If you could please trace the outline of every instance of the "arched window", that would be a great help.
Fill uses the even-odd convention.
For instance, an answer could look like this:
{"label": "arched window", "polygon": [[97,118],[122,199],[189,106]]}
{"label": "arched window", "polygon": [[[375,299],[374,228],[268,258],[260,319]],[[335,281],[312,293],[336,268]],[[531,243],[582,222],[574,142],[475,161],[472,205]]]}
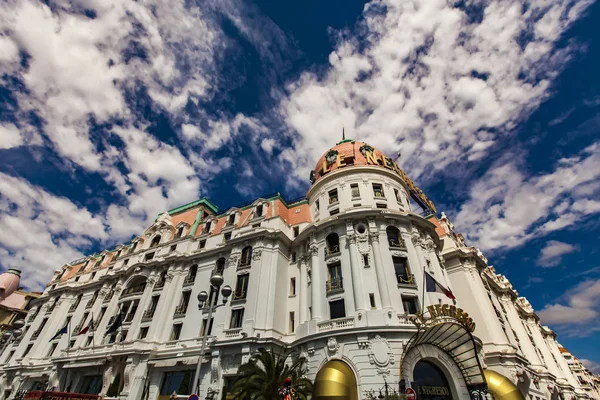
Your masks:
{"label": "arched window", "polygon": [[263,213],[263,206],[264,205],[260,204],[258,206],[257,204],[255,216],[257,217],[261,217]]}
{"label": "arched window", "polygon": [[386,230],[388,242],[390,247],[404,247],[404,242],[400,236],[400,232],[399,231],[396,227],[392,226],[388,226]]}
{"label": "arched window", "polygon": [[121,296],[122,297],[128,295],[139,294],[143,293],[144,290],[147,282],[146,277],[142,276],[139,276],[131,281],[127,288],[122,291]]}
{"label": "arched window", "polygon": [[161,237],[160,235],[156,235],[152,240],[151,245],[150,243],[150,248],[156,247],[160,243]]}
{"label": "arched window", "polygon": [[185,284],[193,283],[195,281],[197,273],[198,266],[196,263],[189,268],[188,273],[184,281],[184,285]]}
{"label": "arched window", "polygon": [[252,247],[250,246],[246,246],[242,251],[241,259],[240,262],[240,266],[247,266],[251,264],[252,252]]}
{"label": "arched window", "polygon": [[326,238],[326,255],[329,255],[334,254],[340,252],[339,242],[339,238],[337,234],[335,233],[330,233]]}
{"label": "arched window", "polygon": [[211,221],[207,221],[204,226],[203,229],[203,233],[209,233],[211,228]]}
{"label": "arched window", "polygon": [[223,256],[222,258],[218,259],[216,263],[216,265],[215,272],[221,274],[223,273],[225,266],[226,260]]}

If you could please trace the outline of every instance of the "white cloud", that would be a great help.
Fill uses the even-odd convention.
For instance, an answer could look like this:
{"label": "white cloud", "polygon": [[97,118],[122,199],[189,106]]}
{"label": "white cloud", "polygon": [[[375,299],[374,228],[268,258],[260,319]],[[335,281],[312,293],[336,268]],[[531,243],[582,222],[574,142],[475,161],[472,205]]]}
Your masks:
{"label": "white cloud", "polygon": [[108,236],[101,217],[93,214],[65,198],[52,195],[20,179],[0,173],[0,256],[3,266],[17,268],[23,271],[22,278],[23,285],[32,288],[40,288],[48,282],[54,270],[67,262],[80,258],[83,254],[77,249],[91,245],[91,240],[107,240]]}
{"label": "white cloud", "polygon": [[0,149],[7,149],[19,146],[23,144],[23,140],[18,129],[14,124],[10,123],[0,124]]}
{"label": "white cloud", "polygon": [[579,361],[591,372],[596,375],[600,374],[600,363],[587,359],[581,359],[580,357]]}
{"label": "white cloud", "polygon": [[583,149],[579,156],[561,160],[553,171],[543,175],[528,177],[526,173],[519,168],[517,161],[513,159],[492,168],[478,180],[471,184],[470,199],[464,203],[455,219],[455,225],[467,232],[468,239],[479,247],[487,250],[516,247],[535,237],[540,237],[557,230],[571,226],[599,211],[593,199],[599,194],[588,191],[577,191],[581,187],[600,180],[600,142]]}
{"label": "white cloud", "polygon": [[544,267],[553,267],[557,266],[561,263],[563,255],[571,253],[577,250],[577,248],[570,244],[554,240],[551,240],[546,243],[546,245],[541,251],[537,261],[537,264]]}
{"label": "white cloud", "polygon": [[597,316],[599,315],[600,301],[600,280],[585,280],[568,291],[553,304],[547,304],[538,314],[544,324],[555,325],[562,330],[566,329],[571,330],[571,324],[578,324],[587,323],[591,325],[586,328],[586,332],[579,332],[580,336],[599,330],[600,326],[597,322]]}
{"label": "white cloud", "polygon": [[[521,119],[537,107],[546,96],[551,81],[569,58],[570,48],[557,49],[555,43],[561,35],[581,14],[590,2],[569,0],[550,2],[539,0],[525,3],[518,0],[497,0],[477,4],[483,8],[481,21],[471,17],[477,12],[460,10],[453,2],[431,0],[414,3],[398,0],[378,0],[366,4],[364,11],[364,20],[358,30],[360,34],[341,31],[337,48],[329,57],[330,68],[323,77],[308,71],[288,88],[290,96],[281,103],[281,112],[293,133],[294,147],[281,155],[296,168],[294,177],[304,181],[317,159],[338,140],[343,126],[349,137],[365,140],[391,154],[403,153],[402,163],[414,177],[443,171],[452,162],[474,161],[483,158],[495,142]],[[526,31],[535,32],[528,42],[522,40]]]}

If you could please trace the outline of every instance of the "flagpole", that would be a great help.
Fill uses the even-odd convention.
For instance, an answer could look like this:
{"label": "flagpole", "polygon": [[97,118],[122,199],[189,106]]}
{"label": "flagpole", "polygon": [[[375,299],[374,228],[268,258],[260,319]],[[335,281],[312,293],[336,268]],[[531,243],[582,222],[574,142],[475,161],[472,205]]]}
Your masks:
{"label": "flagpole", "polygon": [[92,351],[94,350],[95,344],[94,340],[95,334],[95,329],[94,325],[93,312],[91,312],[91,318],[92,336]]}
{"label": "flagpole", "polygon": [[423,272],[422,287],[423,285],[422,292],[422,307],[421,314],[424,315],[425,311],[425,296],[426,282],[426,278],[425,274],[426,272],[424,266],[423,268]]}

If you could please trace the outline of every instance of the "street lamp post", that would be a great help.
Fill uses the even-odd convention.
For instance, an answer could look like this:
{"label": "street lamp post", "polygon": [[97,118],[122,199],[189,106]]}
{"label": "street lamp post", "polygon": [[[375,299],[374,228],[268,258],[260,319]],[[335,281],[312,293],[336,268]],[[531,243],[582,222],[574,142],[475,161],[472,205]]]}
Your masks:
{"label": "street lamp post", "polygon": [[210,286],[216,290],[211,291],[211,296],[209,300],[209,294],[205,291],[200,292],[197,297],[199,310],[202,310],[208,299],[208,315],[202,336],[202,342],[201,351],[195,373],[194,382],[194,387],[196,387],[196,393],[199,397],[200,391],[200,371],[203,358],[206,347],[208,333],[211,327],[211,322],[213,311],[227,303],[228,299],[232,292],[231,286],[226,285],[221,288],[221,293],[223,297],[223,303],[219,305],[215,305],[212,297],[213,293],[218,296],[219,289],[224,281],[223,276],[217,272],[210,277]]}
{"label": "street lamp post", "polygon": [[15,340],[23,333],[22,329],[25,324],[24,319],[16,319],[12,324],[2,336],[0,339],[0,343],[2,346],[2,350],[0,354],[3,353],[10,343]]}

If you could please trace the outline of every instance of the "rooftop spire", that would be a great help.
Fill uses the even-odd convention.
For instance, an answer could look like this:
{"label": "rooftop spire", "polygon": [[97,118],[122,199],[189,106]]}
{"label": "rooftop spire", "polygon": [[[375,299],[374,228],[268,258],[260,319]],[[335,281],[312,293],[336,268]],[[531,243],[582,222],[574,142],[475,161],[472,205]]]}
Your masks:
{"label": "rooftop spire", "polygon": [[343,126],[342,133],[342,140],[336,144],[339,144],[347,142],[352,142],[352,140],[350,139],[346,139],[345,134],[345,129]]}

